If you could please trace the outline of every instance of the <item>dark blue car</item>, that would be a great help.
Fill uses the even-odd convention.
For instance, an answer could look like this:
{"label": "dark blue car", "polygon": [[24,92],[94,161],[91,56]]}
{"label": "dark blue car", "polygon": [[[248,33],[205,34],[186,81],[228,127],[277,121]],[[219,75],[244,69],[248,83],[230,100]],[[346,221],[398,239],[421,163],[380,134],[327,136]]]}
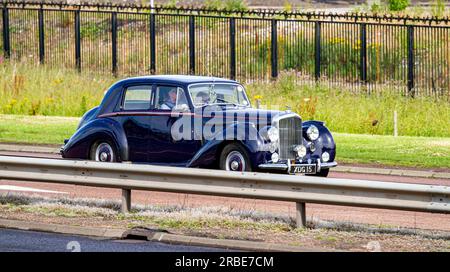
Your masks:
{"label": "dark blue car", "polygon": [[66,141],[60,152],[64,158],[93,160],[105,162],[127,162],[155,164],[173,166],[210,168],[234,171],[256,171],[327,176],[330,168],[338,165],[335,161],[336,147],[332,135],[322,121],[302,121],[299,115],[290,111],[266,110],[252,108],[242,85],[235,81],[225,79],[209,77],[167,75],[129,78],[118,82],[109,88],[99,106],[90,110],[83,116],[76,133]]}

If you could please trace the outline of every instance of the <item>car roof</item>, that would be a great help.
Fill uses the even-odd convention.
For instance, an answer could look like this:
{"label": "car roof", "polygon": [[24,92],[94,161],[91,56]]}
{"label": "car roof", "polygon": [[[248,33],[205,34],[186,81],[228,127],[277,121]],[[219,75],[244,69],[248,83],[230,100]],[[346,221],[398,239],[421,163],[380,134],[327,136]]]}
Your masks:
{"label": "car roof", "polygon": [[148,80],[161,83],[165,83],[184,84],[184,85],[196,83],[216,82],[219,83],[237,83],[236,81],[217,77],[200,76],[184,75],[149,75],[151,76],[146,76],[132,77],[122,80],[123,83],[128,82],[135,82],[139,81]]}

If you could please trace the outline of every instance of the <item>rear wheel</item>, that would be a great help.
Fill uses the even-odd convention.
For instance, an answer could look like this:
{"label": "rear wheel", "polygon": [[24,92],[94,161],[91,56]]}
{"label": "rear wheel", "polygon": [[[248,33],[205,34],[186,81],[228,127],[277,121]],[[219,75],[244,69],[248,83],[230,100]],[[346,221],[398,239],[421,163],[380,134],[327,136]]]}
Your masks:
{"label": "rear wheel", "polygon": [[91,149],[90,159],[95,161],[106,162],[116,162],[117,160],[115,149],[113,147],[109,142],[103,141],[101,141],[94,144]]}
{"label": "rear wheel", "polygon": [[247,151],[240,145],[236,143],[232,143],[227,145],[222,151],[220,157],[220,169],[228,171],[235,171],[240,172],[247,171],[251,171],[251,166],[249,157]]}

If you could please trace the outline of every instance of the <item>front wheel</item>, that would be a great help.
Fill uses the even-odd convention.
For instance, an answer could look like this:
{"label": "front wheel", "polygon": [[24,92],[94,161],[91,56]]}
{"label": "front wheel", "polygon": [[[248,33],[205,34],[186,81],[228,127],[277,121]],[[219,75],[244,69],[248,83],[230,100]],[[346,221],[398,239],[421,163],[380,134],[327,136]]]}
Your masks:
{"label": "front wheel", "polygon": [[93,145],[91,149],[90,159],[95,161],[106,162],[116,162],[117,160],[116,153],[114,149],[110,143],[108,142],[98,142]]}
{"label": "front wheel", "polygon": [[247,171],[251,171],[251,166],[249,157],[247,152],[240,144],[233,143],[226,146],[222,151],[220,157],[220,169],[228,171],[236,171],[240,172]]}

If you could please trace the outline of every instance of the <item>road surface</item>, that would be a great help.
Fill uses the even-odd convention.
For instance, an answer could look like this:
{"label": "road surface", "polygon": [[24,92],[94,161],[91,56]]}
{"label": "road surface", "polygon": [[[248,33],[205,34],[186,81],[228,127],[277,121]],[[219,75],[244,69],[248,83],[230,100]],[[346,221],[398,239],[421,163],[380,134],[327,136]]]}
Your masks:
{"label": "road surface", "polygon": [[86,237],[42,232],[4,229],[0,229],[0,252],[210,252],[225,251],[220,249],[214,248],[190,246],[176,245],[170,245],[162,243],[137,240],[113,240],[101,238]]}

